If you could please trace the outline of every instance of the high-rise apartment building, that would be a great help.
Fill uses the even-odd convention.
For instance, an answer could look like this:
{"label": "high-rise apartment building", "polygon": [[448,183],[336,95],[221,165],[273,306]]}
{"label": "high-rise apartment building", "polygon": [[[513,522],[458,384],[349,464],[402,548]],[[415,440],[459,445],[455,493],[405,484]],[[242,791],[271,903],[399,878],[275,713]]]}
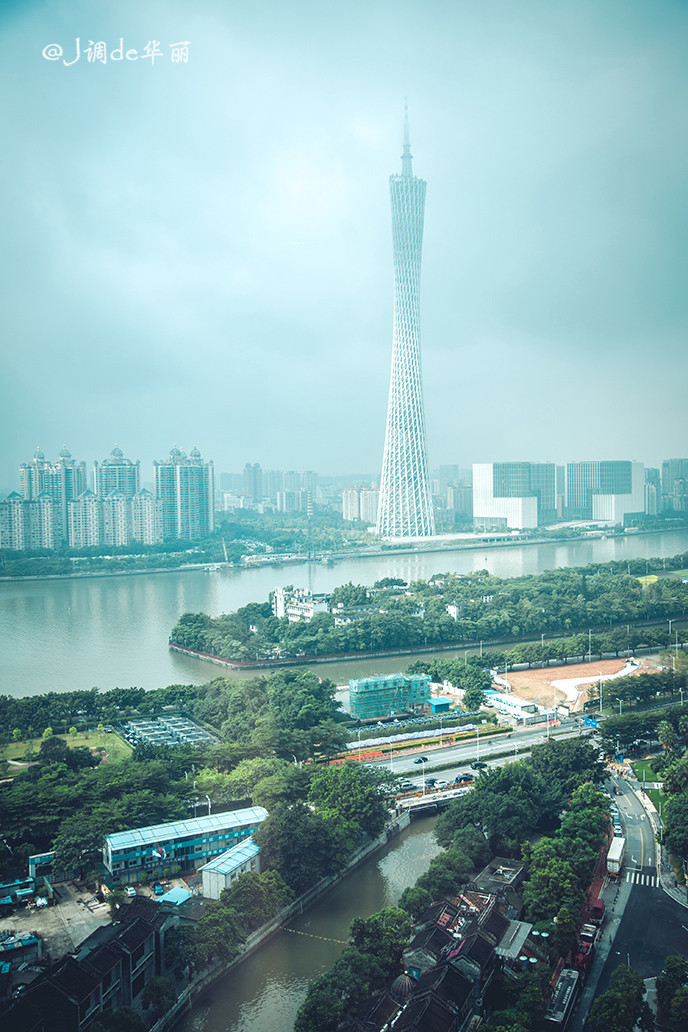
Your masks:
{"label": "high-rise apartment building", "polygon": [[243,496],[254,501],[260,501],[263,496],[262,471],[259,463],[246,463],[243,474]]}
{"label": "high-rise apartment building", "polygon": [[162,500],[153,496],[148,490],[142,488],[131,500],[131,532],[132,540],[140,542],[146,545],[154,545],[163,542],[163,511]]}
{"label": "high-rise apartment building", "polygon": [[141,489],[140,474],[140,462],[125,458],[121,449],[116,445],[109,457],[100,463],[94,461],[94,482],[93,489],[98,498],[103,499],[112,492],[119,492],[127,499],[131,499]]}
{"label": "high-rise apartment building", "polygon": [[43,492],[47,492],[56,504],[56,517],[54,531],[56,544],[68,541],[69,515],[69,503],[79,497],[87,488],[86,464],[82,461],[78,462],[73,459],[68,449],[64,446],[55,463],[48,462],[39,448],[30,462],[21,464],[20,469],[20,486],[22,497],[27,500],[35,500]]}
{"label": "high-rise apartment building", "polygon": [[401,174],[390,177],[394,266],[394,316],[391,378],[376,532],[387,538],[427,536],[434,534],[435,528],[427,465],[425,419],[423,401],[420,342],[419,297],[426,182],[413,176],[407,116],[405,122]]}
{"label": "high-rise apartment building", "polygon": [[68,528],[68,540],[71,548],[80,548],[97,546],[103,543],[103,506],[101,502],[91,490],[87,489],[80,494],[78,498],[70,500],[68,504],[69,523]]}
{"label": "high-rise apartment building", "polygon": [[8,497],[0,502],[0,547],[17,551],[25,551],[37,549],[55,549],[55,527],[59,511],[48,491],[42,491],[33,500],[27,500],[16,492],[11,493]]}
{"label": "high-rise apartment building", "polygon": [[175,447],[171,451],[168,460],[154,461],[155,495],[162,503],[162,523],[164,540],[198,540],[212,532],[214,525],[214,473],[212,460],[204,463],[199,452],[195,447],[187,458],[184,452]]}

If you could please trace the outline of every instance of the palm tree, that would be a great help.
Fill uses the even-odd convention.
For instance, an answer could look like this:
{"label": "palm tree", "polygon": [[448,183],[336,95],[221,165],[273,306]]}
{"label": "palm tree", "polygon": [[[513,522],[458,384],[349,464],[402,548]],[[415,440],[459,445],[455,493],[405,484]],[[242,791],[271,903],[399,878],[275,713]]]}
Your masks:
{"label": "palm tree", "polygon": [[668,752],[675,748],[677,739],[673,725],[668,720],[663,720],[658,723],[657,728],[657,737],[664,750]]}

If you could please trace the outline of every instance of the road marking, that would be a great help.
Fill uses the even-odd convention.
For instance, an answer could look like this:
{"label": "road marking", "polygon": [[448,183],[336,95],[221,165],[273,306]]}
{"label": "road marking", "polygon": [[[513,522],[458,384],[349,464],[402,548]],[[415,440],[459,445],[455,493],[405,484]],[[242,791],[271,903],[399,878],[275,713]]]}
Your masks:
{"label": "road marking", "polygon": [[626,871],[626,882],[633,884],[642,885],[649,887],[657,887],[658,883],[657,875],[645,874],[640,870],[634,871]]}

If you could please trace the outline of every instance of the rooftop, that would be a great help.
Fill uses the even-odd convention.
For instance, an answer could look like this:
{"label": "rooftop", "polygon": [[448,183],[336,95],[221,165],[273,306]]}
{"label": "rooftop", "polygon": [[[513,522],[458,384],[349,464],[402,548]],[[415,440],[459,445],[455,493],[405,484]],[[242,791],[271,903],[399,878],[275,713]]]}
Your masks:
{"label": "rooftop", "polygon": [[214,871],[220,874],[227,874],[232,872],[236,867],[253,858],[260,853],[260,847],[256,845],[251,838],[231,848],[217,857],[211,860],[200,869],[202,871]]}
{"label": "rooftop", "polygon": [[241,810],[203,816],[196,818],[119,832],[106,837],[105,842],[111,851],[125,849],[129,847],[157,845],[172,840],[210,833],[262,822],[269,814],[263,807],[249,807]]}

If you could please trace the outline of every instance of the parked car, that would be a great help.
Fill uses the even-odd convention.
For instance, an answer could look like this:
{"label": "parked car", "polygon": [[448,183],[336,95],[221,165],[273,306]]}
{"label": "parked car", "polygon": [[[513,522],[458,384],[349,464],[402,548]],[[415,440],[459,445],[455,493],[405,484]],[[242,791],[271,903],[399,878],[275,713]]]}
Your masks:
{"label": "parked car", "polygon": [[164,891],[163,886],[158,882],[153,883],[153,891],[156,896],[163,895]]}
{"label": "parked car", "polygon": [[136,891],[133,887],[128,885],[129,886],[126,886],[124,890],[127,897],[134,897],[137,895]]}

